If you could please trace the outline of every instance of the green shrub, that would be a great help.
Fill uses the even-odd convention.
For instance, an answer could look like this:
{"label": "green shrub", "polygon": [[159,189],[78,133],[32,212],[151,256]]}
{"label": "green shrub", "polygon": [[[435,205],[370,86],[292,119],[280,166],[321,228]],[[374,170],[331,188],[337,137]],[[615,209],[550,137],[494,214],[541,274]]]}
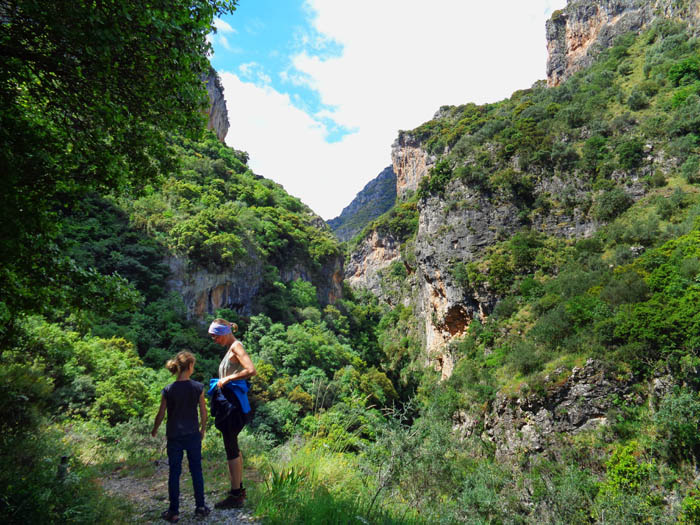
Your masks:
{"label": "green shrub", "polygon": [[154,407],[156,403],[149,391],[149,384],[155,379],[155,375],[152,371],[142,368],[132,368],[119,371],[105,380],[97,384],[95,394],[95,402],[91,412],[97,417],[104,419],[111,424],[128,421],[133,418],[143,416],[147,409]]}
{"label": "green shrub", "polygon": [[569,144],[565,144],[560,142],[555,142],[550,153],[550,160],[553,165],[560,170],[565,171],[572,169],[579,159],[579,156],[575,149]]}
{"label": "green shrub", "polygon": [[643,94],[647,97],[653,97],[658,93],[659,89],[659,85],[655,81],[647,80],[639,83],[639,88]]}
{"label": "green shrub", "polygon": [[[517,372],[525,376],[542,370],[547,358],[534,343],[526,340],[519,340],[512,345],[508,350],[507,359],[507,363]],[[545,328],[540,325],[539,334],[544,334]]]}
{"label": "green shrub", "polygon": [[673,136],[681,136],[689,134],[700,134],[700,97],[694,92],[688,95],[677,109],[669,126],[669,133]]}
{"label": "green shrub", "polygon": [[512,478],[510,472],[497,463],[487,460],[480,460],[470,467],[465,474],[459,494],[459,505],[460,511],[458,515],[459,522],[488,523],[507,523],[514,513],[522,512],[517,501],[516,496],[512,491]]}
{"label": "green shrub", "polygon": [[616,150],[619,166],[623,169],[631,170],[640,166],[642,162],[644,154],[643,144],[638,139],[633,139],[624,141],[617,146]]}
{"label": "green shrub", "polygon": [[622,61],[624,62],[621,62],[617,69],[618,73],[619,73],[624,76],[627,76],[631,74],[633,70],[633,66],[630,62],[626,61]]}
{"label": "green shrub", "polygon": [[[529,333],[533,340],[552,349],[558,349],[571,333],[572,320],[567,313],[565,305],[559,304],[542,315]],[[524,351],[534,355],[534,349],[527,349]]]}
{"label": "green shrub", "polygon": [[452,179],[452,168],[449,162],[445,159],[441,159],[431,169],[428,176],[420,180],[418,191],[418,196],[421,198],[426,198],[432,195],[444,195],[447,183]]}
{"label": "green shrub", "polygon": [[465,290],[469,289],[470,285],[469,275],[466,263],[460,261],[451,266],[451,272],[452,276],[455,280],[456,284]]}
{"label": "green shrub", "polygon": [[582,149],[581,168],[591,173],[596,173],[600,164],[609,158],[610,154],[607,144],[607,140],[604,136],[598,135],[594,135],[585,142]]}
{"label": "green shrub", "polygon": [[680,85],[686,85],[694,82],[700,79],[700,60],[694,56],[680,61],[673,65],[668,71],[667,78],[672,85],[676,87]]}
{"label": "green shrub", "polygon": [[663,455],[675,461],[690,459],[697,456],[700,451],[700,398],[697,392],[684,388],[677,388],[662,399],[658,411],[653,415],[653,420],[657,428],[658,434],[656,445]]}
{"label": "green shrub", "polygon": [[647,97],[644,93],[640,91],[634,90],[631,94],[627,100],[627,105],[634,111],[638,111],[647,107],[649,103]]}
{"label": "green shrub", "polygon": [[40,422],[43,409],[48,406],[53,387],[51,379],[47,376],[44,368],[35,364],[11,363],[7,361],[7,356],[3,354],[3,364],[0,368],[0,393],[5,401],[0,409],[0,444],[5,438],[19,433],[23,433],[36,428]]}
{"label": "green shrub", "polygon": [[653,175],[650,176],[649,181],[649,185],[653,188],[659,188],[664,186],[668,183],[664,174],[661,170],[656,170]]}
{"label": "green shrub", "polygon": [[696,183],[700,181],[700,158],[696,155],[692,155],[684,162],[681,168],[681,173],[685,180],[691,183]]}
{"label": "green shrub", "polygon": [[528,276],[521,281],[519,288],[519,293],[528,300],[533,298],[540,297],[544,291],[543,287],[539,281],[530,276]]}
{"label": "green shrub", "polygon": [[689,134],[676,138],[669,143],[668,148],[670,154],[676,158],[676,163],[680,166],[688,159],[690,155],[695,154],[699,140],[698,136],[694,134]]}
{"label": "green shrub", "polygon": [[600,297],[610,304],[616,306],[626,303],[634,303],[643,301],[647,299],[649,295],[649,288],[643,278],[635,271],[625,271],[615,274],[600,292]]}
{"label": "green shrub", "polygon": [[633,202],[631,197],[618,186],[612,189],[604,192],[597,197],[593,209],[593,215],[596,220],[601,221],[609,221],[620,215],[630,207]]}
{"label": "green shrub", "polygon": [[654,469],[654,465],[651,463],[640,461],[640,454],[639,445],[635,440],[625,445],[618,446],[606,463],[606,480],[602,488],[602,492],[611,491],[615,491],[636,492],[645,487],[646,483]]}
{"label": "green shrub", "polygon": [[3,522],[8,524],[39,523],[109,524],[123,522],[126,505],[105,495],[92,475],[73,454],[67,443],[64,433],[53,429],[35,429],[10,440],[4,439],[0,453],[0,484],[3,488]]}
{"label": "green shrub", "polygon": [[492,312],[493,319],[500,320],[507,319],[513,315],[514,313],[518,311],[518,302],[516,297],[510,296],[499,301],[494,308]]}
{"label": "green shrub", "polygon": [[273,438],[279,443],[283,438],[291,436],[293,431],[302,407],[297,404],[292,402],[285,398],[280,398],[266,403],[260,406],[257,410],[251,427],[256,431]]}
{"label": "green shrub", "polygon": [[692,494],[685,497],[682,502],[682,511],[678,521],[680,525],[697,525],[700,521],[700,497]]}

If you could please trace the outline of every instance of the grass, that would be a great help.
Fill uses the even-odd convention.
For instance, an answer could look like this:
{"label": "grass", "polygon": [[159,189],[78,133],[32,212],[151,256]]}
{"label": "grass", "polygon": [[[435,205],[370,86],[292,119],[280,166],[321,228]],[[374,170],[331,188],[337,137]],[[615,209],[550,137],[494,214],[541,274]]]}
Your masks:
{"label": "grass", "polygon": [[353,454],[326,449],[312,441],[303,444],[294,440],[273,451],[268,458],[263,483],[256,485],[250,493],[256,516],[263,518],[266,524],[388,524],[421,524],[427,522],[409,510],[408,506],[395,502],[388,504],[381,498],[374,479],[362,468],[360,456]]}

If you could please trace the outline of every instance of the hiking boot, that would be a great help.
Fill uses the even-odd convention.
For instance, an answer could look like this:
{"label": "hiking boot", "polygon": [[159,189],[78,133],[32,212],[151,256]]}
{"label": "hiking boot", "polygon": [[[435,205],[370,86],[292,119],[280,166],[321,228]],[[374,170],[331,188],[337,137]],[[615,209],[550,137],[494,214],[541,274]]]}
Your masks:
{"label": "hiking boot", "polygon": [[245,489],[240,489],[236,491],[230,491],[226,498],[216,503],[214,506],[217,509],[222,509],[241,508],[244,504],[245,499],[246,495]]}
{"label": "hiking boot", "polygon": [[179,515],[175,513],[168,509],[161,514],[161,518],[165,520],[166,521],[173,523],[177,523],[179,519]]}
{"label": "hiking boot", "polygon": [[205,517],[209,515],[211,511],[211,509],[207,506],[205,505],[201,507],[196,507],[194,514],[198,517]]}

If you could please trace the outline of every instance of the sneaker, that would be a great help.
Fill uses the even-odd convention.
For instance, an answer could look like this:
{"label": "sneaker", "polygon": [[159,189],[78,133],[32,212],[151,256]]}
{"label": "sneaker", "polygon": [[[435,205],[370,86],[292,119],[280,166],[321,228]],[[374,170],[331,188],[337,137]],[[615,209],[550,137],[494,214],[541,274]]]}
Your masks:
{"label": "sneaker", "polygon": [[209,515],[211,511],[211,509],[207,506],[205,505],[200,507],[196,507],[194,514],[198,517],[205,517]]}
{"label": "sneaker", "polygon": [[233,491],[229,492],[226,498],[216,503],[214,506],[217,509],[222,509],[241,508],[244,504],[246,498],[246,494],[245,489],[240,489],[236,495]]}
{"label": "sneaker", "polygon": [[166,521],[173,523],[177,523],[179,519],[179,515],[174,513],[170,510],[166,510],[161,514],[161,518],[165,520]]}

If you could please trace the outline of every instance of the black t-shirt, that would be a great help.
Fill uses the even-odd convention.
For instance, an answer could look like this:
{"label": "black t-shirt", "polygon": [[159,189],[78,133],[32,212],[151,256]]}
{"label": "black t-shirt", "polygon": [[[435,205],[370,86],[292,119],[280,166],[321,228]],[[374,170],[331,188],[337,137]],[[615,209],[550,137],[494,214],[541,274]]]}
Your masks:
{"label": "black t-shirt", "polygon": [[185,381],[176,381],[165,387],[162,391],[167,403],[167,414],[166,437],[171,438],[197,433],[199,429],[197,410],[199,399],[203,391],[203,384],[192,380]]}

